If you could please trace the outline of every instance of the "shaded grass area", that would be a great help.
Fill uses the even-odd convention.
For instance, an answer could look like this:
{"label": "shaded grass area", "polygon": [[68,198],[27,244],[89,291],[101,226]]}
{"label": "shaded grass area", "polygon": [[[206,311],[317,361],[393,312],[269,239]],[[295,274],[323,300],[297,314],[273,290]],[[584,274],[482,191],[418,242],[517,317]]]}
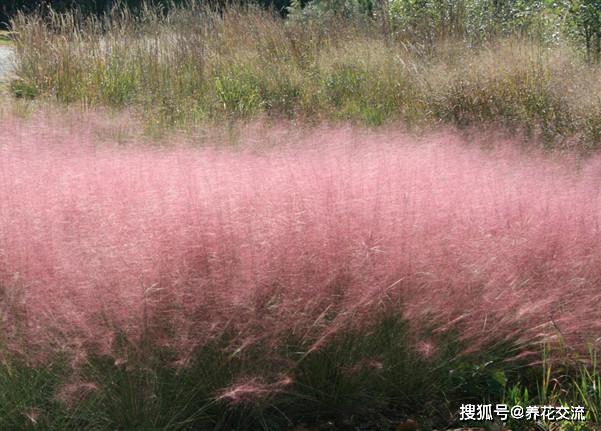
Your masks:
{"label": "shaded grass area", "polygon": [[[282,358],[295,364],[285,382],[278,386],[277,367],[270,358],[269,347],[256,345],[244,352],[227,351],[232,341],[225,337],[199,349],[184,366],[173,365],[168,352],[128,350],[126,358],[118,362],[111,358],[93,357],[74,376],[71,367],[59,361],[43,368],[29,367],[18,361],[6,361],[0,369],[1,426],[5,429],[108,429],[147,430],[216,429],[265,430],[290,429],[302,423],[312,428],[331,422],[331,429],[350,429],[362,425],[374,429],[390,429],[407,417],[419,417],[426,429],[450,424],[457,401],[499,400],[503,398],[508,376],[514,379],[517,365],[502,364],[500,356],[460,358],[452,343],[429,359],[414,350],[405,323],[396,318],[384,318],[367,333],[346,333],[320,351],[307,351],[303,343],[290,342],[278,348]],[[269,382],[271,372],[276,380]]]}
{"label": "shaded grass area", "polygon": [[75,103],[85,106],[107,106],[117,109],[134,108],[145,117],[149,131],[227,119],[264,116],[302,119],[306,121],[349,120],[369,125],[400,121],[416,127],[444,123],[462,126],[490,123],[542,136],[549,146],[575,146],[587,150],[595,149],[601,135],[601,87],[598,80],[599,66],[587,64],[569,46],[547,45],[521,38],[495,39],[475,46],[460,40],[438,40],[425,44],[403,40],[401,35],[383,34],[377,21],[336,16],[319,20],[285,21],[255,7],[232,6],[221,12],[190,4],[189,8],[175,8],[167,13],[148,8],[137,15],[118,8],[103,19],[82,19],[73,14],[19,15],[11,22],[15,35],[17,68],[11,91],[18,97],[46,96],[64,103]]}
{"label": "shaded grass area", "polygon": [[[93,430],[375,430],[394,430],[409,418],[416,421],[422,430],[444,429],[462,426],[492,426],[491,422],[459,422],[458,414],[461,403],[523,405],[585,406],[588,422],[563,421],[549,424],[555,430],[592,430],[599,419],[601,392],[596,364],[580,365],[573,361],[552,365],[542,356],[542,366],[532,366],[523,361],[510,360],[506,353],[513,350],[510,344],[470,355],[461,354],[461,344],[451,337],[437,340],[439,348],[435,355],[427,356],[414,349],[408,325],[398,317],[384,317],[367,332],[348,332],[339,336],[323,349],[308,351],[304,343],[291,337],[288,343],[278,347],[280,358],[294,364],[285,366],[287,375],[283,377],[273,359],[270,345],[255,345],[245,352],[231,352],[232,339],[225,336],[197,350],[185,364],[172,362],[174,358],[167,350],[140,351],[139,346],[123,346],[124,359],[116,361],[112,357],[92,356],[75,371],[69,361],[57,359],[43,366],[28,365],[20,358],[4,359],[0,369],[0,427],[13,430],[57,430],[70,429]],[[507,427],[518,431],[535,429],[535,420],[508,421]]]}

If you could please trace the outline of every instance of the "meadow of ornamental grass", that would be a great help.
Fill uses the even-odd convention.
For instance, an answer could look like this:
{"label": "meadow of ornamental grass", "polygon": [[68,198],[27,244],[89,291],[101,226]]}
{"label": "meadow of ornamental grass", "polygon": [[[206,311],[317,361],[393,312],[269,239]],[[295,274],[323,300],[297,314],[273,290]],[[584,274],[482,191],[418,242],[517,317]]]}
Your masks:
{"label": "meadow of ornamental grass", "polygon": [[[504,399],[522,384],[532,384],[544,344],[573,358],[597,347],[601,326],[598,311],[601,278],[600,205],[601,159],[525,149],[499,135],[463,137],[453,132],[437,132],[418,138],[394,129],[367,131],[344,126],[293,129],[290,124],[246,126],[233,144],[217,137],[199,145],[184,137],[173,137],[167,145],[147,144],[135,138],[122,145],[99,137],[92,121],[67,121],[38,112],[27,120],[6,113],[0,117],[0,423],[2,429],[237,429],[289,429],[295,424],[331,421],[344,430],[364,420],[381,430],[385,420],[425,414],[433,424],[453,422],[456,405],[463,400]],[[597,390],[580,398],[598,408]]]}

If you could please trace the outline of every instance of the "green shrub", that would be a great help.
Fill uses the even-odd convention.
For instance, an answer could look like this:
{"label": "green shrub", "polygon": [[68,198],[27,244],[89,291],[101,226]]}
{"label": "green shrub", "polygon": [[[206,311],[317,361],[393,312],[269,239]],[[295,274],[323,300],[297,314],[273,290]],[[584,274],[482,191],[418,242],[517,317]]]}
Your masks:
{"label": "green shrub", "polygon": [[20,79],[16,79],[10,82],[10,90],[15,97],[20,98],[26,98],[30,99],[34,98],[38,95],[38,91],[37,87],[33,84]]}

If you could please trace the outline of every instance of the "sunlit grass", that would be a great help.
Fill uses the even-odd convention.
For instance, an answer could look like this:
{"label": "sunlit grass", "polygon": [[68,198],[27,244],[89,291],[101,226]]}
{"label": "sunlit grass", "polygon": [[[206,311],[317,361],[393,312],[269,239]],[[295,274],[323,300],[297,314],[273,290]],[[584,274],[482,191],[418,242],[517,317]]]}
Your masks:
{"label": "sunlit grass", "polygon": [[220,13],[204,7],[174,8],[166,15],[151,8],[134,17],[128,10],[115,9],[109,17],[83,20],[72,14],[19,15],[10,23],[15,31],[16,76],[10,87],[16,97],[48,97],[62,103],[136,110],[145,117],[149,129],[184,128],[208,122],[263,117],[309,121],[350,121],[370,126],[400,122],[413,128],[444,123],[462,127],[477,124],[491,124],[541,137],[549,147],[577,147],[589,151],[597,147],[601,133],[599,66],[588,64],[566,45],[549,46],[522,37],[498,38],[475,45],[452,39],[436,41],[426,46],[391,35],[384,37],[376,22],[337,18],[326,21],[307,22],[287,21],[252,6],[232,6]]}
{"label": "sunlit grass", "polygon": [[[468,143],[451,132],[425,136],[418,141],[394,129],[378,132],[345,128],[296,129],[257,125],[238,131],[238,145],[228,144],[216,133],[200,146],[182,136],[149,145],[117,121],[79,113],[36,111],[25,103],[1,114],[0,159],[0,301],[2,333],[0,340],[0,428],[19,429],[41,426],[47,429],[286,429],[301,424],[333,423],[340,429],[368,424],[378,429],[391,429],[410,415],[425,426],[450,426],[461,402],[523,402],[526,387],[530,402],[586,403],[593,419],[599,419],[596,360],[587,352],[600,328],[597,310],[599,270],[597,158],[586,160],[519,149],[514,142],[480,136]],[[539,367],[544,344],[555,352]],[[123,127],[123,139],[104,134],[112,124],[114,133]]]}

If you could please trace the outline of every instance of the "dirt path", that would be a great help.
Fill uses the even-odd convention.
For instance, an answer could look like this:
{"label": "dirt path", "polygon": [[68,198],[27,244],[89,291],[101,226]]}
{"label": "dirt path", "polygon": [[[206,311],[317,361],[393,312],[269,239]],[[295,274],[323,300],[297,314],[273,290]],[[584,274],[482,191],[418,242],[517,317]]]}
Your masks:
{"label": "dirt path", "polygon": [[9,46],[0,46],[0,82],[4,79],[10,70],[12,66],[11,62],[12,50]]}

